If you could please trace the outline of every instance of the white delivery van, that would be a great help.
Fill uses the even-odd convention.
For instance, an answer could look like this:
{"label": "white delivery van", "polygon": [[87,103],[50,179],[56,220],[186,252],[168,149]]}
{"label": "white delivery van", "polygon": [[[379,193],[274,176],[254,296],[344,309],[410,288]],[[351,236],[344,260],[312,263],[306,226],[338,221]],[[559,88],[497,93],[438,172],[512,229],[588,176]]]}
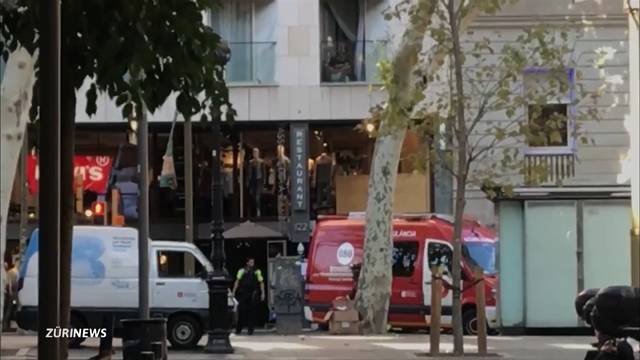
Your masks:
{"label": "white delivery van", "polygon": [[[75,328],[102,328],[102,314],[113,313],[115,317],[115,336],[119,336],[121,319],[138,317],[138,232],[135,228],[100,226],[75,226],[73,232],[71,278],[71,326]],[[167,335],[170,342],[175,348],[191,348],[196,346],[208,324],[208,314],[209,296],[206,275],[213,270],[212,265],[197,247],[190,243],[167,241],[150,241],[149,256],[150,313],[152,317],[167,317]],[[38,290],[38,229],[31,235],[20,270],[19,285],[19,299],[21,306],[18,315],[18,325],[25,330],[37,330]],[[71,345],[76,346],[86,339],[78,338],[71,340]],[[229,306],[234,305],[231,297]]]}

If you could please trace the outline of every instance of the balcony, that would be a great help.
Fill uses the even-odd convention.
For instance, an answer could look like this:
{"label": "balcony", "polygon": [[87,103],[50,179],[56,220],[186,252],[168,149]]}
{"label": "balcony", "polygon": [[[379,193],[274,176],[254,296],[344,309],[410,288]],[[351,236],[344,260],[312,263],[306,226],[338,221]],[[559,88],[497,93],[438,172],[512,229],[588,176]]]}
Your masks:
{"label": "balcony", "polygon": [[525,180],[525,184],[531,185],[549,183],[559,184],[568,178],[575,177],[576,157],[574,153],[567,153],[559,154],[550,153],[546,154],[525,154],[524,170]]}
{"label": "balcony", "polygon": [[273,84],[275,81],[274,73],[275,65],[275,54],[276,42],[230,42],[229,45],[231,52],[231,59],[226,67],[225,80],[231,84]]}
{"label": "balcony", "polygon": [[380,82],[377,65],[379,61],[387,57],[387,41],[383,40],[371,40],[367,41],[343,41],[339,42],[331,41],[321,41],[321,81],[324,83],[347,83],[351,82],[372,83]]}

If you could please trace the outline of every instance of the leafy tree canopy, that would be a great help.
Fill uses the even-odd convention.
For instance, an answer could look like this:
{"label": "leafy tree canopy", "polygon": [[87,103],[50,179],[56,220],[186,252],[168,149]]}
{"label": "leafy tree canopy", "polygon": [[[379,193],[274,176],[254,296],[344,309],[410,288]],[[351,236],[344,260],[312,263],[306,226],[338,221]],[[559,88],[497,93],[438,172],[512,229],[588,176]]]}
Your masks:
{"label": "leafy tree canopy", "polygon": [[[233,115],[228,98],[228,92],[223,76],[223,68],[227,58],[225,42],[211,28],[203,23],[203,14],[216,6],[215,0],[157,0],[141,1],[119,0],[101,0],[81,1],[63,0],[62,5],[62,54],[63,96],[69,96],[69,88],[79,89],[86,77],[94,80],[87,93],[87,105],[86,110],[89,115],[96,113],[96,102],[98,91],[106,92],[119,106],[123,105],[123,116],[128,117],[131,113],[134,105],[143,102],[152,111],[161,106],[172,92],[178,92],[177,107],[183,116],[190,117],[211,106],[212,111],[218,111],[222,107],[231,110],[226,115]],[[25,47],[33,55],[39,46],[39,2],[34,0],[15,0],[13,6],[0,5],[0,49],[5,60],[19,46]]]}

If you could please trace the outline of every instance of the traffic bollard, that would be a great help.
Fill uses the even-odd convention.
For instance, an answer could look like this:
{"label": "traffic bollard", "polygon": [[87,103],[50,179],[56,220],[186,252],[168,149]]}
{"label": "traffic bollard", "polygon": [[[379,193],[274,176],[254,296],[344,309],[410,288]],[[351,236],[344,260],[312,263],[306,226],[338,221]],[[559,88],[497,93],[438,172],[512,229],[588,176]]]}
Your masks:
{"label": "traffic bollard", "polygon": [[480,355],[487,355],[487,341],[486,310],[485,305],[486,305],[484,277],[483,271],[480,267],[476,267],[474,272],[476,284],[475,283],[476,306],[477,339],[478,353]]}
{"label": "traffic bollard", "polygon": [[430,355],[438,355],[440,352],[440,338],[441,316],[442,281],[441,277],[442,273],[439,266],[435,266],[431,268],[432,277],[431,286],[431,299],[430,322]]}

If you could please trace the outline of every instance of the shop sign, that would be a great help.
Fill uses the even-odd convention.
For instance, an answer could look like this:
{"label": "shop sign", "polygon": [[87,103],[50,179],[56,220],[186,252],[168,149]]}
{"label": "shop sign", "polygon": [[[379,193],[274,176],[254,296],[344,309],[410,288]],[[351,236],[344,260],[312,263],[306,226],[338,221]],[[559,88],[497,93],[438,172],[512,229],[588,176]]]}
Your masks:
{"label": "shop sign", "polygon": [[[112,166],[112,162],[110,156],[74,156],[74,176],[81,176],[83,180],[83,189],[95,192],[103,195],[106,191]],[[36,194],[39,184],[39,169],[37,157],[31,154],[27,159],[27,171],[29,191]]]}
{"label": "shop sign", "polygon": [[291,160],[290,164],[291,182],[291,195],[290,238],[292,242],[308,242],[310,234],[309,198],[308,141],[308,123],[295,123],[290,125],[290,146]]}
{"label": "shop sign", "polygon": [[308,163],[307,144],[308,142],[307,127],[292,125],[292,155],[293,159],[291,163],[292,167],[292,186],[293,190],[292,195],[293,211],[306,211],[308,199],[307,197],[308,187]]}

